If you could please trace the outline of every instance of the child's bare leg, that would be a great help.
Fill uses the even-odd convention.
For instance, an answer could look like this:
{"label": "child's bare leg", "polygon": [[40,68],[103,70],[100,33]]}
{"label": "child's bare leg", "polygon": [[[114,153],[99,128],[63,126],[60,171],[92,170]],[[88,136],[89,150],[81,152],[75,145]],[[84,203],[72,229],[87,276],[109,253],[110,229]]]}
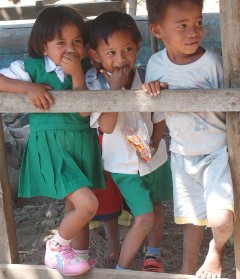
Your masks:
{"label": "child's bare leg", "polygon": [[88,222],[78,233],[73,239],[71,243],[72,248],[75,250],[88,250],[89,246],[89,227]]}
{"label": "child's bare leg", "polygon": [[84,226],[95,216],[98,206],[98,202],[95,196],[89,188],[86,187],[79,189],[67,196],[67,201],[66,205],[67,213],[63,219],[59,227],[58,231],[62,238],[69,240],[73,239]]}
{"label": "child's bare leg", "polygon": [[121,268],[127,269],[131,268],[134,259],[143,241],[148,234],[152,227],[154,222],[154,216],[153,211],[149,213],[145,214],[135,217],[135,221],[134,223],[127,233],[123,242],[121,250],[119,259],[118,264]]}
{"label": "child's bare leg", "polygon": [[154,207],[154,215],[155,219],[154,224],[151,229],[149,233],[147,238],[148,242],[148,246],[155,247],[160,247],[160,245],[162,237],[164,220],[164,217],[162,203],[157,203],[159,204],[154,204],[153,209]]}
{"label": "child's bare leg", "polygon": [[160,247],[160,253],[161,257],[165,259],[169,259],[172,255],[172,254],[168,249],[163,246],[161,242],[162,242],[163,229],[164,221],[164,215],[162,203],[158,203],[153,205],[154,210],[155,222],[151,230],[148,235],[147,240],[147,245],[153,247]]}
{"label": "child's bare leg", "polygon": [[107,243],[107,252],[104,258],[105,263],[106,267],[113,266],[118,261],[120,249],[118,237],[118,218],[115,218],[115,219],[103,221],[103,223],[106,235]]}
{"label": "child's bare leg", "polygon": [[122,243],[128,231],[131,224],[132,215],[126,210],[122,209],[122,213],[121,214],[118,218],[118,236],[120,243]]}
{"label": "child's bare leg", "polygon": [[161,263],[160,256],[160,245],[162,237],[163,227],[164,218],[163,211],[162,203],[157,203],[153,205],[154,213],[154,223],[147,237],[147,250],[143,261],[142,268],[143,271],[162,272],[163,272],[162,261]]}
{"label": "child's bare leg", "polygon": [[196,226],[192,224],[186,224],[184,227],[183,248],[183,264],[181,272],[183,274],[194,274],[196,273],[198,257],[204,233],[204,226]]}
{"label": "child's bare leg", "polygon": [[57,270],[64,275],[70,275],[68,276],[85,273],[90,267],[89,263],[80,256],[76,255],[73,251],[70,245],[72,241],[77,235],[88,223],[91,218],[95,215],[98,206],[98,202],[96,198],[92,192],[86,187],[79,189],[74,192],[66,197],[67,202],[66,205],[67,214],[66,214],[61,223],[57,232],[52,240],[47,241],[46,246],[46,251],[44,260],[46,265]]}
{"label": "child's bare leg", "polygon": [[160,247],[160,253],[161,257],[165,259],[169,259],[172,255],[172,253],[166,248],[162,245],[163,226],[164,224],[164,213],[162,205],[162,203],[158,203],[153,205],[154,209],[155,222],[147,238],[148,240],[148,246],[155,247]]}
{"label": "child's bare leg", "polygon": [[208,213],[208,217],[209,223],[211,227],[213,235],[213,239],[210,241],[208,253],[206,258],[203,264],[197,272],[195,276],[202,278],[220,278],[222,270],[222,264],[224,249],[227,242],[232,233],[233,229],[233,212],[226,210],[221,210],[221,212],[217,211]]}

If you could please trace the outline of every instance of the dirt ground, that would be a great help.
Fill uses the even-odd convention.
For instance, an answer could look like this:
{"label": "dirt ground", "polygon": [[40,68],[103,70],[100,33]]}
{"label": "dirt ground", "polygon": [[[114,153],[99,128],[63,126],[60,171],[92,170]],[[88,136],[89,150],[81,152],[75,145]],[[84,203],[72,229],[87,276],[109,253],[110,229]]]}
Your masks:
{"label": "dirt ground", "polygon": [[[45,251],[45,243],[54,233],[63,215],[64,209],[63,201],[55,201],[43,198],[37,198],[33,199],[19,199],[16,203],[16,209],[14,210],[17,229],[17,235],[19,247],[20,258],[21,264],[43,264],[43,260]],[[167,259],[162,259],[165,272],[168,273],[180,273],[182,260],[182,226],[174,224],[173,217],[172,202],[164,202],[165,219],[163,244],[172,255]],[[92,259],[96,259],[97,263],[96,267],[109,268],[109,266],[105,266],[103,259],[106,252],[106,241],[103,227],[99,226],[91,235],[90,244],[90,255]],[[223,277],[235,279],[235,275],[234,252],[233,248],[227,245],[225,251],[223,269]],[[206,232],[199,257],[199,267],[202,263],[207,253],[208,248],[208,244],[211,238],[211,233],[210,229],[206,229]],[[144,253],[144,248],[142,247],[136,257],[133,267],[134,270],[141,270],[141,266]],[[52,218],[46,217],[45,214],[50,208],[58,214]]]}

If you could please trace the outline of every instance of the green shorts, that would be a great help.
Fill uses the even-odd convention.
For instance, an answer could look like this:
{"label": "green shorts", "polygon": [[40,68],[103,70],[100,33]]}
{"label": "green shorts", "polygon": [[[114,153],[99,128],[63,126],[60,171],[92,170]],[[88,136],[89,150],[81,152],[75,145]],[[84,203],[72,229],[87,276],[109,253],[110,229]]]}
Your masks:
{"label": "green shorts", "polygon": [[173,191],[172,188],[172,178],[169,160],[160,167],[148,175],[142,176],[138,174],[129,174],[111,173],[112,178],[120,190],[126,202],[130,209],[133,216],[137,216],[145,214],[153,211],[153,204],[168,200],[172,200]]}

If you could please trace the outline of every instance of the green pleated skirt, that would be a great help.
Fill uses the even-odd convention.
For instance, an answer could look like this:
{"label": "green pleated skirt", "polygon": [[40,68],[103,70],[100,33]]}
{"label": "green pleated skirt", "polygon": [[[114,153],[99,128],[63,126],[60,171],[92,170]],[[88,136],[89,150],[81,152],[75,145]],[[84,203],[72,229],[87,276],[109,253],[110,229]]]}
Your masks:
{"label": "green pleated skirt", "polygon": [[100,149],[97,136],[95,129],[84,131],[80,131],[76,129],[70,130],[59,129],[55,130],[51,130],[35,131],[31,132],[28,141],[23,157],[20,174],[19,191],[19,197],[47,196],[53,198],[61,199],[78,189],[84,187],[88,187],[92,189],[105,188],[105,183],[102,166]]}

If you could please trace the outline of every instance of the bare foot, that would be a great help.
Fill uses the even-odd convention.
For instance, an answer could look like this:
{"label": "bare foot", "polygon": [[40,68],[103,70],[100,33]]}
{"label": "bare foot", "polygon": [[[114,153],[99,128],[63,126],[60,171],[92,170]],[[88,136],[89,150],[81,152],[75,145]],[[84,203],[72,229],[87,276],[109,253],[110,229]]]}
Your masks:
{"label": "bare foot", "polygon": [[107,253],[104,257],[103,264],[104,262],[104,267],[107,268],[114,268],[118,261],[119,256],[119,252],[113,252],[110,254]]}
{"label": "bare foot", "polygon": [[169,249],[163,246],[160,247],[161,254],[160,254],[163,259],[168,260],[170,259],[173,254]]}
{"label": "bare foot", "polygon": [[203,264],[197,272],[196,275],[196,277],[201,278],[219,278],[221,277],[222,265],[223,253],[224,249],[223,249],[220,251],[216,249],[215,241],[213,240],[212,239],[209,245],[209,250],[206,258]]}
{"label": "bare foot", "polygon": [[103,261],[104,263],[104,267],[107,268],[113,268],[117,264],[119,256],[120,250],[119,241],[107,241],[107,249],[106,254]]}

